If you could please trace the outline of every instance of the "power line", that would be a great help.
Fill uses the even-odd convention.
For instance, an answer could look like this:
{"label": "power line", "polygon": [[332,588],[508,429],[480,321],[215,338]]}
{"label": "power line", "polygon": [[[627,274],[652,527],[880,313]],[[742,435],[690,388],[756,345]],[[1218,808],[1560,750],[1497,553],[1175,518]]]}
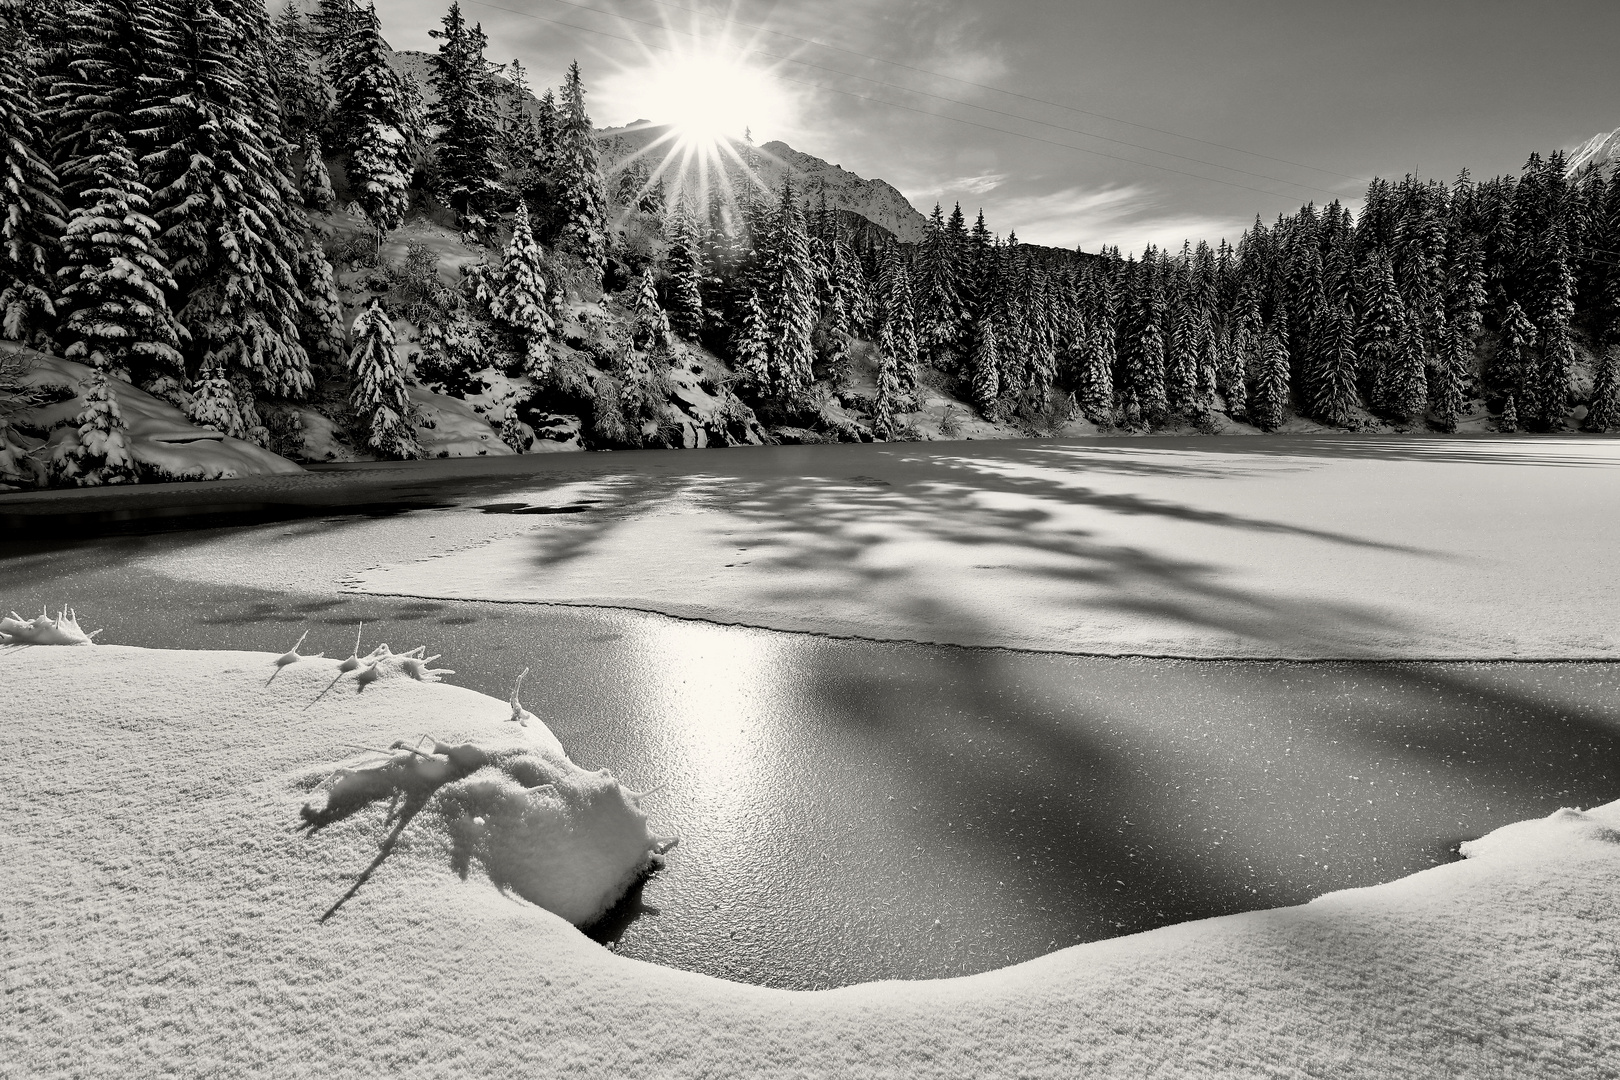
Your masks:
{"label": "power line", "polygon": [[[1158,149],[944,96],[858,75],[811,62],[761,51],[755,55],[806,67],[900,91],[1073,134],[1268,181],[1320,192],[1338,197],[1340,193],[1333,190]],[[765,73],[772,78],[902,109],[922,115],[936,117],[984,129],[1176,174],[1279,197],[1279,193],[1057,141],[908,106],[883,99],[769,72]],[[479,0],[467,0],[471,4],[637,44],[642,47],[676,51],[667,46],[653,45],[639,39],[567,22]],[[624,15],[569,0],[551,0],[561,5],[608,16],[627,22],[696,37],[695,33]]]}

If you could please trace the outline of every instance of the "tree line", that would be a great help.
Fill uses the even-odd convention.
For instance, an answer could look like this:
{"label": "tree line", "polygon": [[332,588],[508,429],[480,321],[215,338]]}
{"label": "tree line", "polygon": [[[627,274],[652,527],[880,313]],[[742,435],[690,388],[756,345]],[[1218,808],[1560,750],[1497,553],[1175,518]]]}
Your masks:
{"label": "tree line", "polygon": [[[779,423],[826,424],[827,386],[846,383],[853,353],[868,352],[878,374],[873,395],[849,395],[877,438],[905,438],[926,382],[950,385],[988,418],[1051,431],[1073,416],[1138,430],[1188,422],[1213,430],[1218,411],[1273,431],[1293,412],[1350,429],[1378,421],[1448,430],[1481,398],[1504,429],[1554,430],[1567,423],[1579,342],[1596,356],[1584,425],[1600,432],[1616,424],[1620,392],[1613,351],[1620,325],[1620,176],[1569,175],[1563,155],[1532,156],[1519,176],[1371,182],[1359,215],[1336,202],[1252,225],[1237,242],[1090,254],[1037,248],[935,205],[920,243],[901,244],[786,179],[772,190],[757,179],[764,156],[747,144],[728,190],[666,189],[636,160],[618,166],[611,200],[578,66],[536,99],[521,65],[489,62],[485,35],[453,2],[440,22],[425,89],[394,69],[374,7],[326,0],[307,18],[290,4],[272,19],[258,0],[0,0],[0,332],[92,368],[77,437],[60,443],[52,471],[81,484],[133,478],[110,376],[125,379],[181,407],[198,423],[264,445],[271,437],[261,409],[303,397],[320,381],[343,379],[369,447],[386,457],[418,454],[393,316],[421,327],[416,374],[453,391],[490,363],[532,384],[528,405],[590,412],[599,445],[642,445],[656,427],[675,336],[702,343],[730,360],[736,376],[723,389]],[[415,201],[445,207],[464,236],[494,253],[447,289],[427,249],[416,247],[347,331],[333,261],[368,255],[328,250],[308,214],[336,209],[339,189],[365,224],[371,262]],[[622,292],[633,317],[587,371],[562,349],[566,276]],[[503,436],[517,443],[517,405],[504,418]],[[637,227],[657,238],[639,247],[627,237]]]}
{"label": "tree line", "polygon": [[544,206],[556,240],[599,274],[606,251],[606,200],[578,67],[570,69],[560,102],[550,90],[532,110],[522,66],[498,67],[483,59],[484,36],[451,5],[429,78],[438,95],[430,109],[420,86],[391,68],[375,9],[346,0],[324,0],[308,20],[290,3],[273,20],[259,0],[2,0],[0,9],[0,326],[3,336],[85,363],[93,370],[76,438],[61,442],[49,467],[59,481],[98,483],[135,479],[111,378],[124,379],[179,406],[197,423],[266,446],[270,436],[259,406],[305,398],[320,377],[347,379],[377,451],[409,457],[413,438],[403,397],[403,364],[379,313],[361,321],[351,349],[331,258],[307,214],[337,206],[328,159],[342,160],[350,207],[369,224],[374,249],[424,194],[450,207],[470,239],[490,239],[496,210],[521,199]]}

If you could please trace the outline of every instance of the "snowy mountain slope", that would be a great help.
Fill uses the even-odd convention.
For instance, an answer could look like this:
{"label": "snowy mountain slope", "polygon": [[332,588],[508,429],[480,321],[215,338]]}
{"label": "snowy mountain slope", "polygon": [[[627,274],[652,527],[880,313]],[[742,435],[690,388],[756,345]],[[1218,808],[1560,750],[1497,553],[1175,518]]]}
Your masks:
{"label": "snowy mountain slope", "polygon": [[1568,160],[1568,172],[1572,175],[1591,165],[1606,177],[1612,176],[1620,162],[1620,129],[1594,136],[1571,153]]}
{"label": "snowy mountain slope", "polygon": [[[732,148],[771,189],[780,189],[783,178],[791,174],[800,193],[815,201],[824,192],[831,207],[852,213],[874,224],[908,244],[922,240],[928,220],[895,187],[880,179],[870,180],[776,140],[758,147],[733,139]],[[604,169],[611,173],[613,164],[626,161],[668,133],[669,126],[640,121],[626,127],[600,130]],[[656,150],[648,157],[654,165],[658,161]]]}

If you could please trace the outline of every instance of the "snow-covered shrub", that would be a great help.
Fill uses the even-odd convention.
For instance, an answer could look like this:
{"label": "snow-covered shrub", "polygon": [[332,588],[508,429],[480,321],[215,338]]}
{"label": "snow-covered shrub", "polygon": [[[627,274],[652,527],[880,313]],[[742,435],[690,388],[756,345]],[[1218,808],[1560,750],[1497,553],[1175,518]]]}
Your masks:
{"label": "snow-covered shrub", "polygon": [[90,646],[100,630],[86,633],[80,627],[73,609],[62,609],[53,621],[46,610],[42,608],[42,614],[36,618],[24,620],[14,612],[0,620],[0,645],[45,645]]}
{"label": "snow-covered shrub", "polygon": [[77,437],[59,442],[52,455],[51,470],[57,481],[82,486],[138,482],[136,463],[127,440],[127,427],[106,374],[100,370],[92,370],[83,391],[84,405],[76,419]]}
{"label": "snow-covered shrub", "polygon": [[[327,782],[324,797],[307,803],[302,813],[310,829],[320,828],[373,803],[397,797],[431,812],[448,835],[452,867],[465,877],[475,861],[494,884],[583,927],[604,915],[643,874],[658,866],[676,840],[653,836],[640,803],[643,794],[624,789],[607,771],[585,771],[564,757],[531,748],[488,749],[472,744],[446,744],[433,739],[430,752],[397,742],[390,760],[377,766],[338,770]],[[515,703],[513,719],[525,724],[534,717]],[[356,678],[378,669],[360,664]]]}
{"label": "snow-covered shrub", "polygon": [[368,427],[367,446],[385,457],[408,460],[421,456],[412,421],[412,412],[404,379],[404,368],[398,353],[391,317],[375,298],[357,319],[353,328],[354,348],[350,356],[350,367],[354,381],[351,401]]}

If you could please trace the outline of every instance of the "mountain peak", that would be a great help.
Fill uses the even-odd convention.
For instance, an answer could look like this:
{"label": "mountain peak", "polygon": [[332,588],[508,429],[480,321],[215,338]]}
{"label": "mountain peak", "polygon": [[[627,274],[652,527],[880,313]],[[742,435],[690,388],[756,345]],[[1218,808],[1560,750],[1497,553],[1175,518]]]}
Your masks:
{"label": "mountain peak", "polygon": [[1568,172],[1572,175],[1589,165],[1595,166],[1604,177],[1613,176],[1620,161],[1620,129],[1610,132],[1594,136],[1570,154],[1568,161]]}

